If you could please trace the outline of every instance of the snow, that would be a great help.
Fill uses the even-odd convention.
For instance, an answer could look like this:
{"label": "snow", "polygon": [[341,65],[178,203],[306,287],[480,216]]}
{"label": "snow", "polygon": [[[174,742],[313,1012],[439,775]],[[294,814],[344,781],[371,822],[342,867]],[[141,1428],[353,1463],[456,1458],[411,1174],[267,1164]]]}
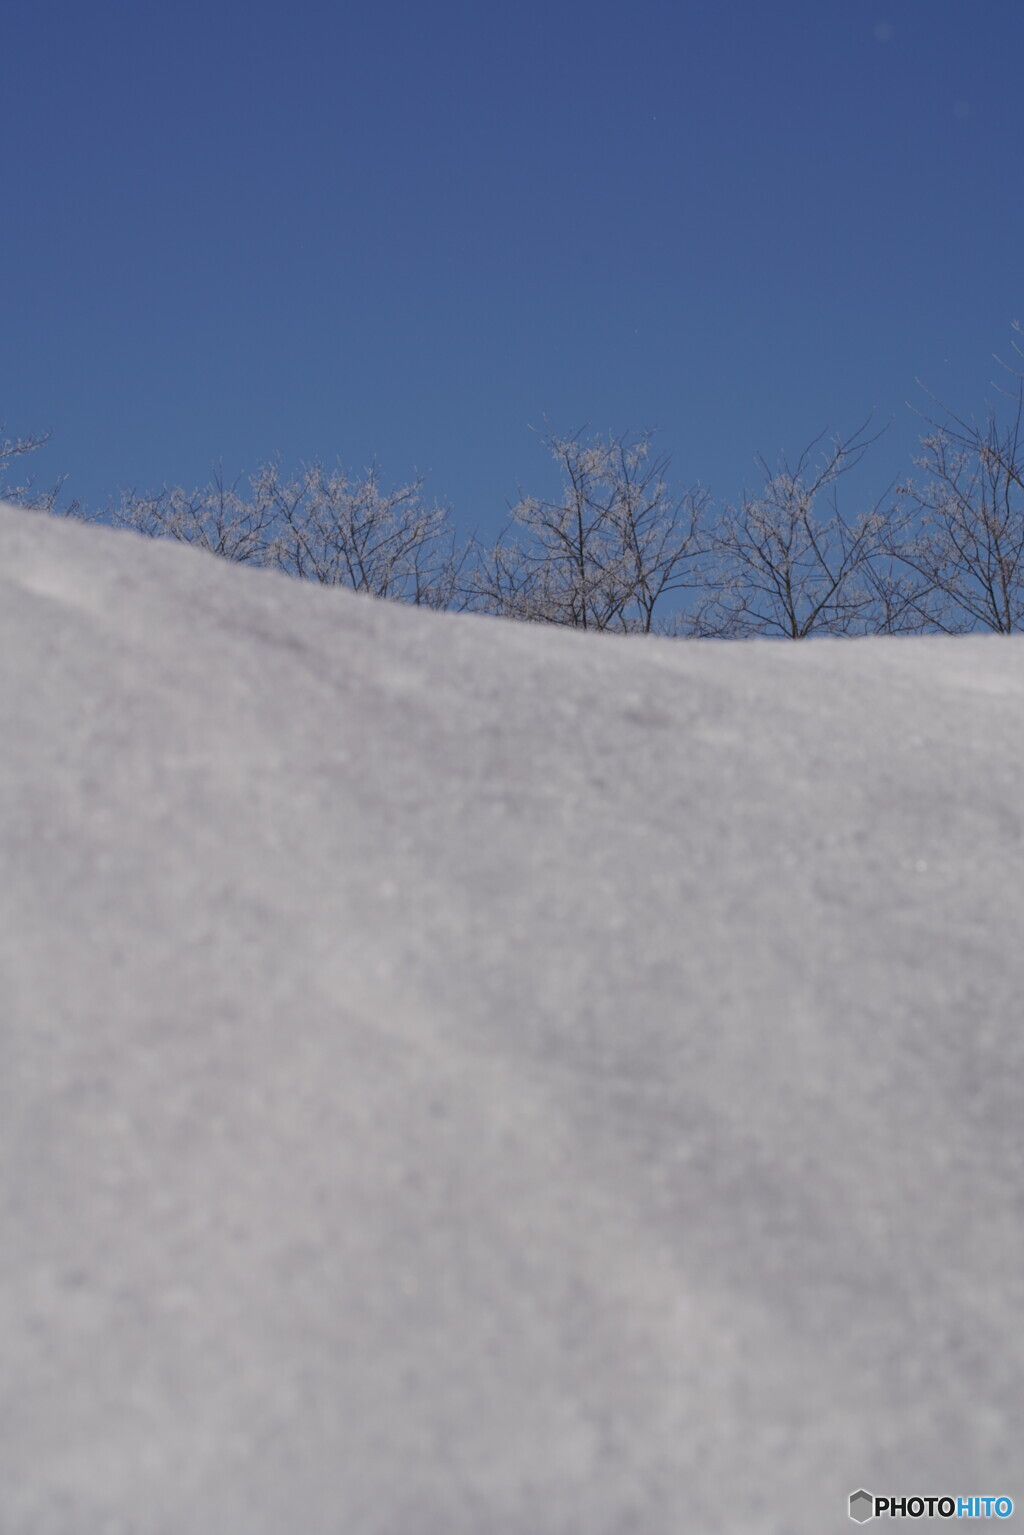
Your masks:
{"label": "snow", "polygon": [[1022,1104],[1024,641],[994,637],[723,643],[612,637],[406,608],[233,565],[186,547],[0,508],[0,904],[0,1334],[0,1530],[19,1535],[340,1535],[667,1535],[815,1535],[845,1528],[848,1493],[1020,1497],[1024,1356]]}

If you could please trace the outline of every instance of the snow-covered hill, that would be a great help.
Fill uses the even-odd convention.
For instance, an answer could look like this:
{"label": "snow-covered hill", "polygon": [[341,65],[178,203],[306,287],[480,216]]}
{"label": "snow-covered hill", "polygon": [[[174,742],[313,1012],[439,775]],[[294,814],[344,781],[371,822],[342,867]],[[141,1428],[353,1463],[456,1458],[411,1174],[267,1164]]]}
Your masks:
{"label": "snow-covered hill", "polygon": [[733,644],[616,638],[413,610],[230,565],[193,550],[4,508],[0,513],[0,1166],[0,1533],[11,1535],[816,1535],[848,1527],[847,1494],[1024,1496],[1024,1028],[1024,641],[976,637]]}

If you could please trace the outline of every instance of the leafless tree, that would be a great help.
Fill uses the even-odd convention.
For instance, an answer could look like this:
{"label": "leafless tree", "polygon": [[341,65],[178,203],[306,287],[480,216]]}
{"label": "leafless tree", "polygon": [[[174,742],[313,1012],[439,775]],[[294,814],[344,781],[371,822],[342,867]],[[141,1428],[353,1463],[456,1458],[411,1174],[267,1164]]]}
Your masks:
{"label": "leafless tree", "polygon": [[85,520],[86,516],[78,499],[62,505],[60,497],[66,478],[62,476],[49,491],[37,491],[32,478],[19,486],[6,482],[9,469],[14,461],[44,446],[49,441],[50,433],[43,433],[21,438],[7,439],[0,437],[0,500],[28,509]]}
{"label": "leafless tree", "polygon": [[896,538],[888,538],[888,552],[902,571],[903,590],[922,627],[953,633],[980,628],[1007,635],[1024,627],[1024,378],[1015,373],[1016,388],[1000,390],[1013,401],[1009,417],[1001,421],[996,411],[991,409],[982,423],[968,421],[943,405],[941,421],[926,417],[930,431],[922,438],[915,464],[925,473],[924,481],[907,483],[902,492],[907,511]]}
{"label": "leafless tree", "polygon": [[563,495],[556,502],[523,497],[511,510],[512,524],[490,550],[479,549],[471,587],[477,607],[504,616],[598,630],[652,633],[656,626],[656,608],[669,594],[698,585],[697,569],[703,550],[700,525],[708,497],[699,489],[674,499],[666,483],[667,458],[650,458],[651,432],[645,432],[631,440],[627,435],[584,441],[581,433],[568,438],[550,434],[543,439],[563,473]]}
{"label": "leafless tree", "polygon": [[288,482],[272,466],[262,471],[261,489],[276,510],[276,532],[268,550],[270,559],[281,570],[328,585],[343,585],[378,596],[435,608],[458,607],[458,578],[463,558],[456,550],[449,512],[444,506],[423,504],[421,480],[390,490],[382,489],[375,465],[358,481],[339,470],[330,474],[317,462]]}
{"label": "leafless tree", "polygon": [[166,487],[158,494],[125,493],[110,515],[114,526],[129,527],[154,537],[171,537],[235,561],[271,567],[327,585],[342,585],[380,596],[438,608],[460,606],[458,578],[463,558],[456,551],[448,512],[444,507],[423,505],[420,481],[389,491],[382,489],[376,467],[355,481],[339,470],[330,474],[317,462],[289,480],[274,463],[263,465],[248,481],[248,494],[239,493],[239,480],[227,487],[220,474],[207,486],[189,493],[178,487]]}
{"label": "leafless tree", "polygon": [[180,487],[164,487],[159,493],[141,494],[134,490],[121,493],[120,501],[109,510],[113,527],[130,528],[152,537],[167,537],[200,547],[235,562],[269,564],[268,546],[273,530],[275,510],[258,474],[250,481],[251,499],[247,499],[238,493],[239,480],[226,487],[221,470],[207,486],[187,492]]}
{"label": "leafless tree", "polygon": [[824,433],[804,449],[794,466],[783,460],[776,471],[760,458],[765,481],[758,494],[745,493],[739,505],[727,508],[709,537],[715,560],[711,598],[699,615],[699,633],[730,637],[773,635],[799,639],[820,633],[843,634],[865,632],[877,626],[878,596],[871,579],[872,566],[886,521],[880,502],[851,519],[838,509],[837,483],[859,463],[880,434],[868,435],[867,423],[853,436],[824,443]]}

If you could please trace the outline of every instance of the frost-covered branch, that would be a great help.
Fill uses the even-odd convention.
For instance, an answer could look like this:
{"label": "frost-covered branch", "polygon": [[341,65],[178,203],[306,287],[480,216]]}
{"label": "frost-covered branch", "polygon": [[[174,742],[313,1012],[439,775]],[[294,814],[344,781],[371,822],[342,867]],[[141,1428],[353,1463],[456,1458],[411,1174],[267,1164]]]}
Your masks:
{"label": "frost-covered branch", "polygon": [[657,607],[668,594],[699,585],[698,565],[703,554],[702,519],[708,498],[699,488],[675,499],[665,481],[666,459],[650,459],[651,432],[631,439],[625,436],[584,441],[581,434],[568,438],[549,435],[544,441],[563,473],[563,494],[556,502],[524,497],[511,510],[512,523],[491,550],[478,550],[473,591],[478,607],[504,616],[597,630],[652,632]]}

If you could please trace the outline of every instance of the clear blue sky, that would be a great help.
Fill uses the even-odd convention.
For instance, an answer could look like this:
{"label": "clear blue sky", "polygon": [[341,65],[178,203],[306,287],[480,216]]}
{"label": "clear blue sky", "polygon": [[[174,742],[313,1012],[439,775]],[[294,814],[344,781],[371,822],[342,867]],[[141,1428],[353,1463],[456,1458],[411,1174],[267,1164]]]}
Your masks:
{"label": "clear blue sky", "polygon": [[905,406],[918,375],[958,407],[980,409],[1013,320],[1024,317],[1024,5],[1018,0],[545,0],[293,1],[25,0],[4,11],[0,420],[11,434],[53,429],[35,470],[95,506],[120,485],[198,484],[221,459],[229,478],[277,454],[288,467],[315,456],[358,469],[377,458],[388,481],[426,471],[429,490],[452,505],[461,528],[495,531],[518,487],[544,492],[553,483],[532,426],[610,430],[656,426],[676,477],[730,497],[755,476],[754,454],[795,453],[823,427],[850,431],[870,412],[895,423],[872,466],[879,485],[905,464],[919,426]]}

